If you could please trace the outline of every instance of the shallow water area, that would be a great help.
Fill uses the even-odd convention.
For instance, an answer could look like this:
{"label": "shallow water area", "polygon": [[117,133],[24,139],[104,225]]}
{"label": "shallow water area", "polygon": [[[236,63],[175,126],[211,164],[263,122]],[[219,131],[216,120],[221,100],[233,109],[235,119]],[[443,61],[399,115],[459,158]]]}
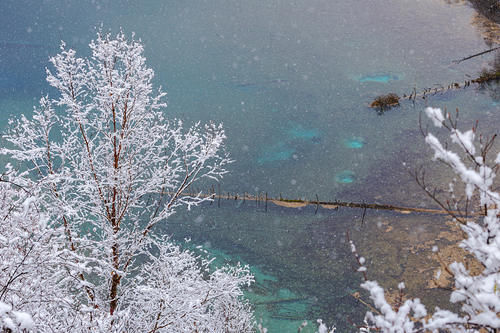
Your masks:
{"label": "shallow water area", "polygon": [[[279,0],[161,2],[133,3],[126,1],[77,1],[33,3],[29,6],[13,0],[5,0],[0,3],[0,15],[5,28],[0,30],[0,129],[5,131],[8,116],[29,115],[40,96],[53,93],[44,79],[49,55],[55,55],[61,38],[81,55],[89,55],[88,42],[95,37],[95,25],[117,32],[121,26],[126,34],[134,32],[144,43],[148,63],[155,71],[155,85],[162,85],[168,93],[167,117],[183,119],[189,125],[199,120],[223,122],[227,137],[227,149],[235,161],[220,184],[221,192],[257,194],[333,202],[337,200],[422,207],[436,206],[421,191],[408,171],[423,165],[440,181],[448,181],[445,168],[430,169],[431,154],[425,145],[418,126],[419,113],[427,106],[460,109],[460,122],[466,129],[478,118],[482,132],[493,133],[500,122],[498,83],[447,91],[414,102],[406,101],[380,115],[366,106],[377,96],[393,92],[399,95],[473,78],[494,59],[493,53],[453,65],[455,60],[489,48],[475,19],[477,13],[467,5],[455,5],[443,0],[364,0],[353,2],[314,0],[283,1]],[[295,332],[304,318],[313,323],[319,318],[345,332],[352,328],[347,319],[360,320],[365,309],[350,295],[359,289],[360,275],[352,270],[352,257],[345,243],[345,233],[349,229],[377,278],[389,286],[410,275],[413,257],[400,254],[405,242],[430,241],[435,216],[396,214],[345,208],[337,210],[313,206],[279,207],[270,203],[235,200],[216,201],[189,212],[180,212],[158,231],[171,234],[181,242],[187,236],[224,262],[244,261],[250,265],[258,281],[248,294],[270,332]],[[205,193],[213,184],[199,184]],[[394,232],[385,232],[392,224]]]}
{"label": "shallow water area", "polygon": [[343,171],[342,171],[335,176],[335,181],[339,183],[346,184],[347,184],[351,183],[355,181],[355,173],[349,170],[345,170]]}
{"label": "shallow water area", "polygon": [[385,73],[381,73],[379,74],[371,74],[358,76],[357,79],[360,83],[372,82],[377,83],[388,83],[392,81],[402,80],[402,76],[401,74],[397,75],[398,74]]}
{"label": "shallow water area", "polygon": [[361,137],[355,137],[348,139],[344,139],[343,144],[348,148],[358,149],[363,148],[363,147],[365,144],[365,140]]}

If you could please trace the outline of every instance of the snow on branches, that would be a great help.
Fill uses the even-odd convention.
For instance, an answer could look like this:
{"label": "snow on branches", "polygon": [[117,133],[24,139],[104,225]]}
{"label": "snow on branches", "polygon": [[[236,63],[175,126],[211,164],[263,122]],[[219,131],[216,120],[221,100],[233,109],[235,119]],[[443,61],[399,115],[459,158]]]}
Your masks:
{"label": "snow on branches", "polygon": [[[247,268],[239,267],[217,270],[208,275],[192,254],[181,250],[155,234],[155,226],[165,222],[178,208],[195,206],[208,199],[198,194],[183,196],[184,191],[197,180],[204,178],[219,180],[226,172],[225,166],[232,161],[224,151],[225,134],[222,125],[211,123],[184,129],[181,121],[165,118],[163,114],[165,93],[152,87],[153,70],[147,67],[141,42],[127,39],[122,32],[115,36],[99,32],[96,39],[89,44],[93,55],[82,59],[63,43],[59,54],[49,59],[54,68],[47,70],[47,82],[60,93],[56,98],[43,97],[32,118],[23,117],[10,121],[10,131],[4,137],[8,144],[0,152],[21,164],[21,172],[16,179],[29,184],[31,193],[15,206],[31,218],[22,221],[10,212],[12,225],[3,227],[1,237],[19,234],[26,225],[39,226],[40,230],[29,231],[29,243],[7,244],[12,256],[22,261],[21,266],[34,261],[42,271],[30,283],[29,300],[20,289],[11,297],[17,309],[35,310],[27,305],[37,300],[44,310],[34,315],[36,330],[75,331],[116,331],[183,332],[182,325],[194,325],[198,331],[216,331],[221,324],[229,331],[245,332],[251,330],[253,323],[249,305],[241,300],[242,288],[252,280]],[[60,297],[45,299],[34,294],[56,291]],[[140,314],[140,320],[130,320],[133,313]],[[39,252],[25,254],[32,246]],[[48,304],[61,311],[55,313]],[[29,268],[25,276],[33,276]],[[16,275],[16,265],[10,267]],[[1,214],[8,214],[5,206]]]}
{"label": "snow on branches", "polygon": [[485,217],[479,222],[467,218],[461,226],[466,235],[459,245],[475,257],[485,267],[480,274],[474,275],[461,263],[455,262],[449,266],[449,271],[453,274],[455,285],[449,302],[461,304],[461,312],[457,313],[437,308],[433,315],[425,318],[426,310],[418,299],[408,300],[396,311],[386,301],[383,290],[375,281],[365,281],[361,286],[368,290],[378,312],[374,314],[370,312],[366,315],[367,326],[364,331],[375,330],[385,332],[439,332],[443,331],[462,332],[496,332],[500,327],[500,225],[499,216],[500,210],[500,194],[493,189],[493,183],[500,159],[500,155],[491,163],[487,155],[492,146],[495,136],[489,139],[482,138],[476,139],[475,128],[464,133],[457,128],[457,122],[448,114],[443,115],[440,109],[428,108],[424,111],[436,127],[443,128],[449,132],[451,141],[460,153],[448,149],[448,145],[443,145],[437,137],[430,133],[425,133],[425,140],[434,152],[434,158],[447,164],[455,174],[459,176],[465,186],[465,194],[468,200],[478,193],[480,207],[484,208]]}
{"label": "snow on branches", "polygon": [[23,312],[13,311],[11,306],[4,303],[0,302],[0,329],[2,329],[2,332],[19,333],[26,332],[33,328],[33,321],[31,316],[27,313]]}

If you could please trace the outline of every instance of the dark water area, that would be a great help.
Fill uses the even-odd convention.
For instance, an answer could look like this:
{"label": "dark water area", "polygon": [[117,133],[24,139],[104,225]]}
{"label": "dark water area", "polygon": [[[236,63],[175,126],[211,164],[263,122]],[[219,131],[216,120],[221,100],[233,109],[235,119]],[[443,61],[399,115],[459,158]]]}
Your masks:
{"label": "dark water area", "polygon": [[[149,65],[156,71],[155,82],[168,92],[167,116],[182,119],[189,124],[199,120],[223,122],[227,133],[227,149],[235,161],[220,186],[224,192],[256,193],[324,201],[338,200],[422,207],[436,207],[423,193],[410,173],[419,167],[424,166],[436,182],[446,182],[449,178],[443,168],[432,166],[430,151],[425,147],[418,125],[419,114],[427,106],[460,109],[460,122],[467,128],[478,118],[482,132],[494,133],[500,122],[500,93],[498,83],[447,91],[414,102],[402,101],[401,105],[380,115],[368,106],[375,96],[391,92],[401,95],[475,78],[483,69],[499,65],[498,53],[491,53],[456,64],[452,60],[460,59],[498,45],[496,27],[488,19],[496,20],[499,11],[491,11],[491,1],[395,0],[328,1],[324,0],[188,1],[53,1],[23,1],[3,0],[0,4],[0,130],[4,129],[9,117],[30,113],[39,97],[51,91],[44,79],[49,56],[56,54],[61,39],[83,56],[89,53],[87,45],[95,36],[97,26],[116,33],[121,27],[126,34],[134,33],[143,41]],[[189,212],[180,212],[160,230],[179,240],[190,238],[224,262],[244,261],[250,265],[257,277],[257,284],[248,294],[269,332],[294,332],[304,319],[314,321],[318,318],[338,326],[340,332],[348,331],[352,321],[360,323],[366,309],[350,295],[359,290],[360,276],[353,267],[353,259],[346,245],[345,234],[348,229],[370,264],[373,275],[389,288],[412,274],[414,248],[403,245],[417,243],[439,233],[440,217],[369,211],[361,223],[363,211],[358,209],[320,210],[315,214],[315,208],[256,207],[256,202],[224,201],[219,209],[214,202]],[[391,232],[400,238],[387,238]]]}

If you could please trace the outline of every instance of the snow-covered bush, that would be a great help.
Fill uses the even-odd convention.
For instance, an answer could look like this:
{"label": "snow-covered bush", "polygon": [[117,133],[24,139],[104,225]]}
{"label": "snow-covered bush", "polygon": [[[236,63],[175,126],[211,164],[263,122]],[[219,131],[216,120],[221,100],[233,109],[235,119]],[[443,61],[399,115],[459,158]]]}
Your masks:
{"label": "snow-covered bush", "polygon": [[221,179],[230,160],[224,150],[225,133],[220,124],[197,125],[183,131],[181,121],[164,119],[163,113],[165,93],[152,89],[153,70],[147,67],[140,41],[129,40],[120,32],[115,38],[108,34],[98,33],[97,39],[89,44],[93,55],[88,58],[78,58],[75,51],[62,44],[60,53],[51,59],[54,70],[47,70],[47,81],[60,94],[56,98],[44,97],[30,119],[24,116],[17,120],[9,120],[10,130],[4,137],[7,143],[0,151],[20,166],[20,175],[9,167],[0,185],[4,201],[0,202],[0,212],[5,219],[0,225],[1,285],[0,301],[19,311],[25,311],[33,316],[34,330],[42,332],[128,332],[247,332],[253,329],[253,319],[249,306],[242,298],[242,288],[252,281],[248,268],[239,266],[222,268],[209,273],[207,264],[190,252],[183,251],[156,233],[155,228],[182,206],[192,207],[208,199],[198,195],[185,196],[184,192],[196,180],[203,178]]}
{"label": "snow-covered bush", "polygon": [[448,149],[448,145],[443,145],[437,137],[430,133],[426,133],[425,142],[434,150],[434,159],[439,160],[448,165],[464,184],[466,201],[470,202],[477,195],[479,199],[479,204],[485,215],[480,222],[461,217],[462,229],[466,235],[459,245],[474,257],[484,268],[479,274],[473,274],[461,263],[455,262],[448,267],[454,278],[454,288],[449,302],[461,304],[461,312],[457,313],[437,308],[432,316],[427,316],[427,311],[418,299],[408,300],[396,309],[392,308],[386,300],[383,289],[374,281],[365,281],[361,286],[368,290],[378,313],[368,313],[366,317],[368,324],[364,331],[401,332],[438,332],[442,331],[459,332],[497,332],[500,328],[500,223],[499,219],[500,209],[500,194],[493,189],[493,182],[500,165],[500,154],[494,159],[490,160],[488,154],[492,147],[494,137],[487,139],[483,137],[476,138],[475,128],[465,132],[459,130],[456,123],[448,113],[444,114],[440,109],[428,108],[424,111],[436,127],[448,130],[452,145],[459,150],[460,154]]}

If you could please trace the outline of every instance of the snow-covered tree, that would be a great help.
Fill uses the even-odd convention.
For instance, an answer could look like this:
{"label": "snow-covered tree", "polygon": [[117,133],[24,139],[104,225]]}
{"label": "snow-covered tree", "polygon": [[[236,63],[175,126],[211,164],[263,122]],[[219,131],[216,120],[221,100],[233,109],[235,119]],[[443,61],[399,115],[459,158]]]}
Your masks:
{"label": "snow-covered tree", "polygon": [[[198,195],[185,195],[186,190],[195,181],[204,178],[218,180],[226,172],[225,168],[230,160],[223,147],[225,136],[222,126],[211,123],[204,126],[197,124],[184,131],[181,121],[166,119],[163,114],[165,93],[152,88],[153,70],[147,67],[140,41],[129,40],[121,33],[114,37],[109,34],[98,33],[97,39],[89,44],[93,54],[88,58],[78,58],[75,51],[62,44],[60,53],[51,59],[53,69],[47,71],[47,80],[60,94],[55,98],[43,97],[30,120],[26,116],[10,121],[10,130],[3,138],[8,142],[1,152],[17,162],[22,172],[15,178],[24,183],[30,193],[23,198],[12,195],[11,200],[24,200],[11,206],[29,218],[25,219],[9,212],[13,226],[3,228],[0,236],[11,253],[4,255],[18,258],[24,273],[16,280],[19,290],[11,291],[9,286],[0,300],[17,310],[31,312],[37,331],[170,332],[246,332],[252,330],[253,320],[248,304],[241,299],[243,287],[253,281],[247,267],[224,268],[209,272],[208,263],[191,252],[184,251],[157,233],[155,227],[163,223],[181,206],[192,207],[208,199]],[[16,264],[5,269],[16,276]],[[19,243],[13,243],[8,237],[19,237]],[[2,214],[8,211],[9,203],[5,202]]]}
{"label": "snow-covered tree", "polygon": [[[25,332],[33,328],[33,319],[29,313],[16,311],[21,299],[29,298],[32,294],[31,282],[36,283],[31,279],[26,279],[28,272],[36,279],[37,274],[40,273],[39,266],[41,259],[41,246],[50,236],[50,232],[46,232],[46,221],[37,210],[36,201],[26,187],[19,183],[14,183],[12,179],[15,178],[15,172],[7,166],[8,171],[0,176],[0,235],[0,332]],[[41,289],[42,294],[46,291]]]}
{"label": "snow-covered tree", "polygon": [[426,133],[425,140],[434,152],[434,159],[439,160],[448,165],[464,184],[465,202],[470,203],[473,199],[478,198],[478,203],[485,216],[479,221],[463,216],[456,216],[466,236],[459,246],[474,256],[484,269],[478,274],[473,274],[462,263],[454,262],[448,268],[454,279],[454,288],[449,302],[461,304],[461,312],[457,313],[437,308],[432,316],[427,316],[427,311],[418,299],[408,300],[395,309],[386,301],[383,289],[374,281],[365,281],[361,286],[368,290],[378,313],[368,313],[366,319],[368,324],[364,331],[401,332],[440,332],[444,331],[457,332],[499,332],[500,326],[500,195],[494,188],[494,179],[500,165],[500,153],[493,159],[489,159],[488,153],[491,149],[495,136],[488,138],[480,136],[476,139],[476,128],[463,132],[457,128],[457,122],[453,120],[449,113],[444,114],[440,109],[428,107],[425,112],[436,127],[443,128],[449,132],[451,143],[459,149],[459,154],[448,149],[448,145],[443,145],[437,137],[430,133]]}

